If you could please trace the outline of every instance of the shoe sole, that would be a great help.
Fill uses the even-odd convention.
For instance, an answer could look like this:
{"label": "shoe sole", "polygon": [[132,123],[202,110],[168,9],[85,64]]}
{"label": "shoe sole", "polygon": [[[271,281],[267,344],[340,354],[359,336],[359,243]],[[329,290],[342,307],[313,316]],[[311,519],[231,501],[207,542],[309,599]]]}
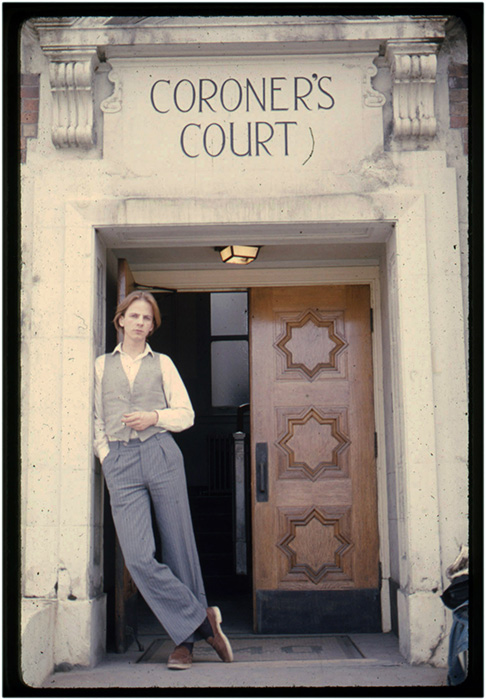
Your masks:
{"label": "shoe sole", "polygon": [[212,609],[215,612],[217,632],[221,636],[225,643],[226,648],[229,656],[228,662],[233,662],[233,653],[231,645],[229,640],[223,632],[221,628],[222,619],[222,615],[220,610],[217,606],[213,606]]}
{"label": "shoe sole", "polygon": [[187,670],[191,668],[192,666],[192,664],[188,665],[179,665],[173,664],[169,665],[169,663],[167,666],[168,670]]}

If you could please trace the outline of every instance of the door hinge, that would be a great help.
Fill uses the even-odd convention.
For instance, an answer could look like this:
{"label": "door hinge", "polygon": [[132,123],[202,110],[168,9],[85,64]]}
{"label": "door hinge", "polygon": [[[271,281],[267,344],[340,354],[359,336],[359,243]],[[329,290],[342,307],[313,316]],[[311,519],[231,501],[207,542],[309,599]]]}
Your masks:
{"label": "door hinge", "polygon": [[377,434],[375,431],[374,436],[374,448],[375,460],[378,456],[378,441]]}
{"label": "door hinge", "polygon": [[370,328],[372,334],[374,331],[374,312],[373,308],[370,308]]}

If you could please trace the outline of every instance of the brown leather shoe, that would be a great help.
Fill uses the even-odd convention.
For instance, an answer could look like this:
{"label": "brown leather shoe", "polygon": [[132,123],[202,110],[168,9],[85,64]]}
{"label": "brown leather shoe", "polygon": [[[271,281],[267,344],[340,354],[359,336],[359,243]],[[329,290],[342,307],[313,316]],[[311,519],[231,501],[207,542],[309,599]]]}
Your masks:
{"label": "brown leather shoe", "polygon": [[192,654],[186,647],[182,645],[177,645],[169,658],[167,664],[167,668],[171,670],[186,670],[192,667]]}
{"label": "brown leather shoe", "polygon": [[223,662],[233,662],[233,652],[229,641],[222,631],[221,626],[222,618],[221,613],[218,607],[209,607],[206,611],[213,632],[212,636],[208,637],[206,641],[213,647]]}

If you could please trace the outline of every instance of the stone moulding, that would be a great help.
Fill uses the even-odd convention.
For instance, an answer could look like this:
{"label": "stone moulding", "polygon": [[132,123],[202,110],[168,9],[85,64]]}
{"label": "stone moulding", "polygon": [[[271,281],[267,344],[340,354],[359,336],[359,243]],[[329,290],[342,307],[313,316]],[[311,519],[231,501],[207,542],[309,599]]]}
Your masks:
{"label": "stone moulding", "polygon": [[101,102],[100,108],[105,113],[116,113],[122,110],[122,82],[119,73],[112,68],[108,74],[109,81],[114,84],[114,88],[113,93]]}
{"label": "stone moulding", "polygon": [[381,107],[385,104],[386,100],[385,96],[374,88],[372,84],[372,80],[377,74],[378,70],[375,64],[373,62],[371,65],[367,66],[363,74],[362,84],[363,86],[363,96],[364,104],[368,107]]}
{"label": "stone moulding", "polygon": [[95,50],[86,51],[64,52],[60,55],[50,55],[49,74],[53,104],[51,134],[54,145],[59,148],[74,147],[85,149],[92,148],[96,142],[94,126],[93,75],[98,61]]}
{"label": "stone moulding", "polygon": [[437,122],[435,114],[434,95],[437,67],[437,58],[438,44],[430,42],[394,41],[387,43],[386,52],[386,57],[390,65],[393,83],[393,137],[400,140],[411,139],[417,140],[433,138],[436,134]]}

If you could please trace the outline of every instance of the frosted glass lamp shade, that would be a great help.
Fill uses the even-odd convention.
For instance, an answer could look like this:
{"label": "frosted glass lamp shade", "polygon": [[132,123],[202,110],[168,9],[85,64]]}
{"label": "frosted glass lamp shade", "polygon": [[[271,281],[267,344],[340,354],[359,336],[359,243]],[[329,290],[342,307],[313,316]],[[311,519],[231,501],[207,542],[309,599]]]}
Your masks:
{"label": "frosted glass lamp shade", "polygon": [[226,263],[246,265],[254,261],[259,253],[259,246],[253,246],[231,245],[220,250],[220,254],[222,261]]}

